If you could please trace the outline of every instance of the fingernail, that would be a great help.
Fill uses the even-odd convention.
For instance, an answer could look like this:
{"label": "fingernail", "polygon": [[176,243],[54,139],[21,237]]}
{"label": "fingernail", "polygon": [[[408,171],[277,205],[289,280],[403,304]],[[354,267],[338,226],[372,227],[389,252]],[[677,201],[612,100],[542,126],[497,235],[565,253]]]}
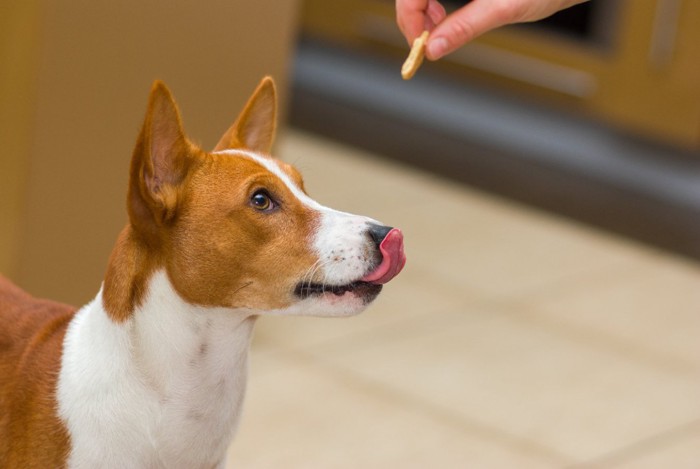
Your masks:
{"label": "fingernail", "polygon": [[428,58],[432,60],[436,60],[444,56],[448,46],[447,42],[445,38],[440,37],[431,40],[428,45],[427,50],[428,54]]}

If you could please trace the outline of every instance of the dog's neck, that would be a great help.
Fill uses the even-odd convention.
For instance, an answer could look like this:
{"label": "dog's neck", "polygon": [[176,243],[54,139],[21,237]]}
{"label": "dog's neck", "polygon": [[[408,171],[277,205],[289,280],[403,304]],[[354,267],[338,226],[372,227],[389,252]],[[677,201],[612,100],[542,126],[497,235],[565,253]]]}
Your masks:
{"label": "dog's neck", "polygon": [[[172,287],[164,271],[156,271],[151,279],[147,296],[142,306],[136,310],[130,329],[130,340],[135,360],[144,376],[148,378],[156,391],[166,399],[174,398],[174,392],[181,396],[193,393],[204,385],[219,386],[221,382],[230,379],[245,380],[246,361],[255,317],[246,312],[220,308],[210,308],[191,305],[183,301]],[[213,402],[211,394],[206,401]]]}
{"label": "dog's neck", "polygon": [[[134,461],[153,459],[154,467],[197,467],[223,456],[237,426],[246,385],[248,349],[256,316],[244,311],[194,306],[183,301],[175,291],[163,270],[154,272],[148,283],[148,290],[142,303],[128,320],[120,323],[112,320],[104,309],[100,293],[95,300],[80,311],[68,332],[58,392],[63,395],[61,414],[67,417],[68,427],[82,427],[80,431],[73,431],[72,435],[84,435],[86,441],[74,441],[74,457],[83,457],[96,442],[90,440],[90,434],[110,433],[108,428],[96,428],[86,431],[89,421],[81,419],[82,413],[76,410],[84,401],[84,392],[93,393],[89,400],[94,402],[94,394],[102,394],[100,408],[120,419],[127,417],[135,421],[125,427],[143,431],[142,439],[116,434],[110,439],[114,446],[109,452],[124,450],[121,456],[140,455]],[[85,376],[91,376],[92,386],[74,385]],[[132,413],[123,413],[125,407],[139,410]],[[125,458],[123,467],[128,467],[131,461]],[[100,454],[96,447],[93,454]]]}

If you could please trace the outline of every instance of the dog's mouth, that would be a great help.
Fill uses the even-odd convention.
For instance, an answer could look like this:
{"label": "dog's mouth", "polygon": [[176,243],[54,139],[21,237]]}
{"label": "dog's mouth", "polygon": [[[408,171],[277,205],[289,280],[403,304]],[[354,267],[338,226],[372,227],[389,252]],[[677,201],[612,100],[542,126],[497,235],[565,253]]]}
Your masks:
{"label": "dog's mouth", "polygon": [[350,283],[341,285],[335,285],[305,282],[297,285],[295,289],[295,295],[302,299],[327,295],[342,297],[348,294],[362,299],[365,305],[372,302],[382,290],[382,286],[396,276],[404,267],[406,260],[403,248],[403,236],[400,230],[392,229],[381,243],[379,249],[381,256],[381,261],[365,275],[360,279]]}
{"label": "dog's mouth", "polygon": [[361,298],[363,302],[368,303],[374,300],[382,290],[382,285],[363,281],[356,281],[351,283],[343,285],[333,285],[313,283],[308,283],[298,284],[295,289],[295,295],[302,299],[317,297],[321,297],[325,295],[331,295],[341,297],[349,293],[354,296]]}

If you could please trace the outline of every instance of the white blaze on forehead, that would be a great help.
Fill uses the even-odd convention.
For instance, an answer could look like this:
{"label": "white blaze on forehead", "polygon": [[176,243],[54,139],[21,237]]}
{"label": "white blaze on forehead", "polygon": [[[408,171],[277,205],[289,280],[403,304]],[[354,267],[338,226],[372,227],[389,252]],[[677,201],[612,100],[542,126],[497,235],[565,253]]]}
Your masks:
{"label": "white blaze on forehead", "polygon": [[318,210],[328,209],[312,199],[302,191],[280,167],[274,159],[257,154],[253,152],[242,150],[224,150],[213,153],[216,154],[227,154],[247,158],[252,160],[259,164],[279,178],[299,201],[310,208]]}
{"label": "white blaze on forehead", "polygon": [[362,220],[363,223],[368,221],[374,223],[381,224],[375,220],[368,218],[333,209],[323,205],[314,200],[302,191],[298,185],[292,181],[288,174],[283,171],[274,158],[268,157],[249,151],[238,149],[231,149],[214,152],[214,154],[226,154],[246,158],[256,162],[275,175],[280,179],[300,202],[312,209],[320,211],[327,215],[338,215],[344,217],[353,217]]}

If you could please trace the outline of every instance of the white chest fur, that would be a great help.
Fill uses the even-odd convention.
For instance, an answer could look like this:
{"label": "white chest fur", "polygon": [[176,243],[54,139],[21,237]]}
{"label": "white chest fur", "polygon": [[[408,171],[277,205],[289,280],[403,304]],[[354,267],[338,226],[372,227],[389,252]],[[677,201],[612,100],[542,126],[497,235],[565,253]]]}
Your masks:
{"label": "white chest fur", "polygon": [[223,466],[226,452],[238,424],[246,383],[248,350],[255,318],[246,312],[215,308],[203,308],[186,304],[174,291],[164,272],[158,272],[151,280],[146,300],[130,319],[121,324],[114,323],[103,309],[101,295],[78,312],[67,333],[58,388],[59,411],[70,432],[72,448],[68,463],[70,468],[207,468]]}

